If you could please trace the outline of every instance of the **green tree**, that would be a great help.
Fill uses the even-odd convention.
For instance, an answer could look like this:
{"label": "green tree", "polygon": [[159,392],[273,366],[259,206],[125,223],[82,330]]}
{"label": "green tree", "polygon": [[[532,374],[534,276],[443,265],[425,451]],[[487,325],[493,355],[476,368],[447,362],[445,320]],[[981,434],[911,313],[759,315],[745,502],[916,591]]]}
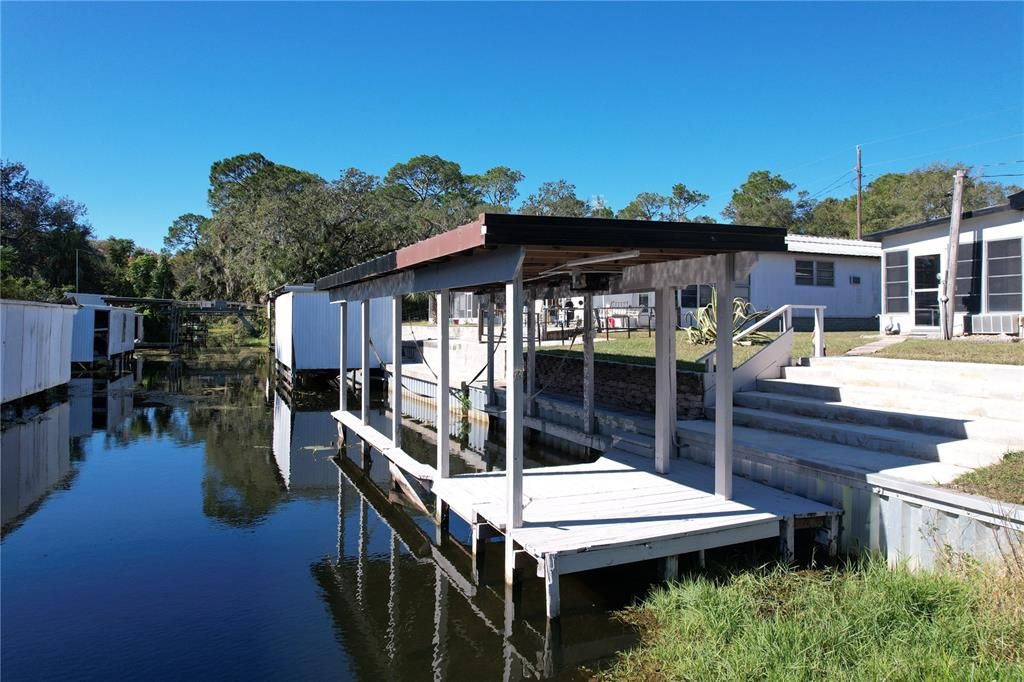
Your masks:
{"label": "green tree", "polygon": [[490,169],[481,175],[470,176],[469,180],[478,190],[487,210],[494,211],[507,212],[511,210],[511,204],[519,196],[518,185],[525,177],[520,171],[512,169],[506,166],[497,166]]}
{"label": "green tree", "polygon": [[[671,194],[666,196],[655,192],[641,192],[625,207],[619,213],[619,218],[638,220],[654,220],[678,222],[685,222],[690,221],[689,212],[705,204],[709,198],[708,195],[688,188],[685,184],[677,183],[672,188]],[[713,222],[708,216],[702,216],[699,222]]]}
{"label": "green tree", "polygon": [[722,212],[723,217],[735,224],[792,228],[796,223],[796,205],[786,195],[796,188],[793,184],[767,170],[751,172],[746,181],[738,189],[734,190],[730,201]]}
{"label": "green tree", "polygon": [[195,249],[200,245],[208,220],[205,216],[194,213],[187,213],[178,217],[168,229],[168,232],[163,241],[165,248],[173,252]]}
{"label": "green tree", "polygon": [[577,197],[575,185],[562,179],[557,181],[542,183],[536,192],[528,195],[520,208],[520,213],[528,215],[576,217],[586,217],[589,211],[587,203]]}
{"label": "green tree", "polygon": [[[32,290],[74,288],[77,273],[83,290],[94,291],[101,285],[102,263],[90,242],[92,229],[86,218],[86,210],[83,205],[66,197],[56,197],[45,183],[32,178],[23,163],[0,161],[0,245],[5,247],[2,276],[6,280],[39,280],[38,286],[33,285]],[[80,266],[76,271],[76,260]]]}

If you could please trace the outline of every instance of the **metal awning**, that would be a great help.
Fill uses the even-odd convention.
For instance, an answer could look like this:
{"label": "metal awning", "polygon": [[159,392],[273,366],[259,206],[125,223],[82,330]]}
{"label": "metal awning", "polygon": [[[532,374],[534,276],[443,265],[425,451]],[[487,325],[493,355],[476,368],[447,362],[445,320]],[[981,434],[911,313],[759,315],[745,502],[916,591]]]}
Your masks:
{"label": "metal awning", "polygon": [[[483,291],[498,287],[518,269],[526,286],[572,284],[576,289],[605,290],[610,280],[618,278],[626,268],[684,260],[725,253],[786,251],[785,229],[752,226],[588,218],[576,218],[483,213],[475,221],[317,280],[317,290],[331,290],[334,301],[344,297],[344,290],[363,296],[380,296],[448,288],[454,290]],[[391,278],[374,286],[367,283]]]}

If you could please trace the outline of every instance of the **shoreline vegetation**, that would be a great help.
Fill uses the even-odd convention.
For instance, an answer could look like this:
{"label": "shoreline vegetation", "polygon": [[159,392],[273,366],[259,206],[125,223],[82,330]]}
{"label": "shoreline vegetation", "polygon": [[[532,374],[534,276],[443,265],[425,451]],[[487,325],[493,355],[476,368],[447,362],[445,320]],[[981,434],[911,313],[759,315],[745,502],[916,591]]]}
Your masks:
{"label": "shoreline vegetation", "polygon": [[966,680],[1024,679],[1024,566],[1010,561],[1001,570],[965,561],[934,572],[914,572],[904,566],[889,568],[883,559],[875,557],[823,569],[800,569],[779,565],[741,570],[695,574],[655,590],[644,602],[621,613],[621,617],[640,631],[641,642],[636,648],[620,653],[608,667],[596,673],[601,680],[834,680],[895,679]]}
{"label": "shoreline vegetation", "polygon": [[977,469],[959,477],[951,483],[947,487],[971,494],[978,495],[1013,504],[1024,505],[1024,451],[1007,452],[999,463]]}

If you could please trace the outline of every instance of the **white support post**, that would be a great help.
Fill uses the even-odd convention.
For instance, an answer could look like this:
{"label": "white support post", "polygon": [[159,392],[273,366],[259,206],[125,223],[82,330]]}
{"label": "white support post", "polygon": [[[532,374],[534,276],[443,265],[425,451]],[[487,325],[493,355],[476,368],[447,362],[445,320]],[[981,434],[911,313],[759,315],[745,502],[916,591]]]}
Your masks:
{"label": "white support post", "polygon": [[720,265],[717,286],[716,345],[715,398],[715,494],[724,499],[732,499],[733,468],[732,464],[733,454],[733,313],[735,254],[718,255]]}
{"label": "white support post", "polygon": [[343,412],[347,411],[347,368],[348,364],[347,357],[347,334],[348,330],[347,309],[347,303],[343,301],[339,305],[339,318],[340,322],[339,343],[340,348],[339,353],[339,364],[340,368],[339,379],[339,410]]}
{"label": "white support post", "polygon": [[527,415],[534,416],[535,412],[534,394],[536,390],[536,336],[537,330],[535,310],[535,300],[532,294],[527,298],[527,355],[526,398],[525,411]]}
{"label": "white support post", "polygon": [[402,295],[395,295],[392,300],[392,320],[393,324],[392,335],[393,378],[392,419],[392,445],[397,448],[401,446],[401,435],[403,407],[402,402],[402,309],[403,302]]}
{"label": "white support post", "polygon": [[486,379],[486,387],[487,405],[495,405],[495,359],[494,314],[495,308],[493,295],[487,294],[485,303],[486,315],[487,362]]}
{"label": "white support post", "polygon": [[594,327],[592,294],[584,293],[583,330],[583,431],[587,434],[592,434],[594,430],[595,405],[594,401],[595,389],[594,366]]}
{"label": "white support post", "polygon": [[814,357],[824,357],[826,352],[824,336],[824,309],[817,306],[814,310],[814,328],[813,335]]}
{"label": "white support post", "polygon": [[370,318],[370,302],[368,298],[360,301],[361,319],[361,365],[362,371],[361,392],[361,420],[364,425],[369,423],[370,386],[369,367]]}
{"label": "white support post", "polygon": [[444,478],[449,477],[449,428],[450,410],[449,406],[450,396],[449,376],[450,360],[449,328],[450,308],[450,293],[449,289],[443,289],[436,294],[437,306],[438,341],[440,356],[438,378],[436,408],[437,450],[437,470],[439,477]]}
{"label": "white support post", "polygon": [[666,288],[656,291],[656,313],[655,317],[656,329],[656,381],[655,468],[658,473],[667,474],[670,470],[670,458],[674,453],[677,413],[677,391],[674,291]]}
{"label": "white support post", "polygon": [[[506,555],[515,551],[512,530],[522,526],[523,510],[522,500],[523,486],[523,418],[524,414],[523,393],[523,328],[521,321],[523,299],[521,275],[506,285],[506,351],[507,355],[506,410],[506,493],[507,497],[506,532]],[[506,561],[506,577],[508,578],[508,561]]]}
{"label": "white support post", "polygon": [[560,615],[560,580],[559,571],[556,554],[547,554],[543,557],[545,573],[546,613],[548,619],[557,619]]}

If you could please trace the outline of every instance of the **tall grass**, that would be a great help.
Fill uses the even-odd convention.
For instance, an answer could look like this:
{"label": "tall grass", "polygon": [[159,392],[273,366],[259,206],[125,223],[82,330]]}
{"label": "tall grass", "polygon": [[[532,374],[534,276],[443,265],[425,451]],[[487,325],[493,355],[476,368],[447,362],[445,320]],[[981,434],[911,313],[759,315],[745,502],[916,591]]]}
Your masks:
{"label": "tall grass", "polygon": [[621,654],[614,666],[601,674],[611,680],[961,680],[1024,679],[1024,591],[1021,576],[991,573],[976,567],[955,572],[927,573],[888,568],[882,560],[872,559],[840,568],[824,570],[797,570],[782,566],[738,573],[717,579],[698,575],[654,592],[644,605],[628,610],[623,616],[641,629],[642,643],[637,649]]}

